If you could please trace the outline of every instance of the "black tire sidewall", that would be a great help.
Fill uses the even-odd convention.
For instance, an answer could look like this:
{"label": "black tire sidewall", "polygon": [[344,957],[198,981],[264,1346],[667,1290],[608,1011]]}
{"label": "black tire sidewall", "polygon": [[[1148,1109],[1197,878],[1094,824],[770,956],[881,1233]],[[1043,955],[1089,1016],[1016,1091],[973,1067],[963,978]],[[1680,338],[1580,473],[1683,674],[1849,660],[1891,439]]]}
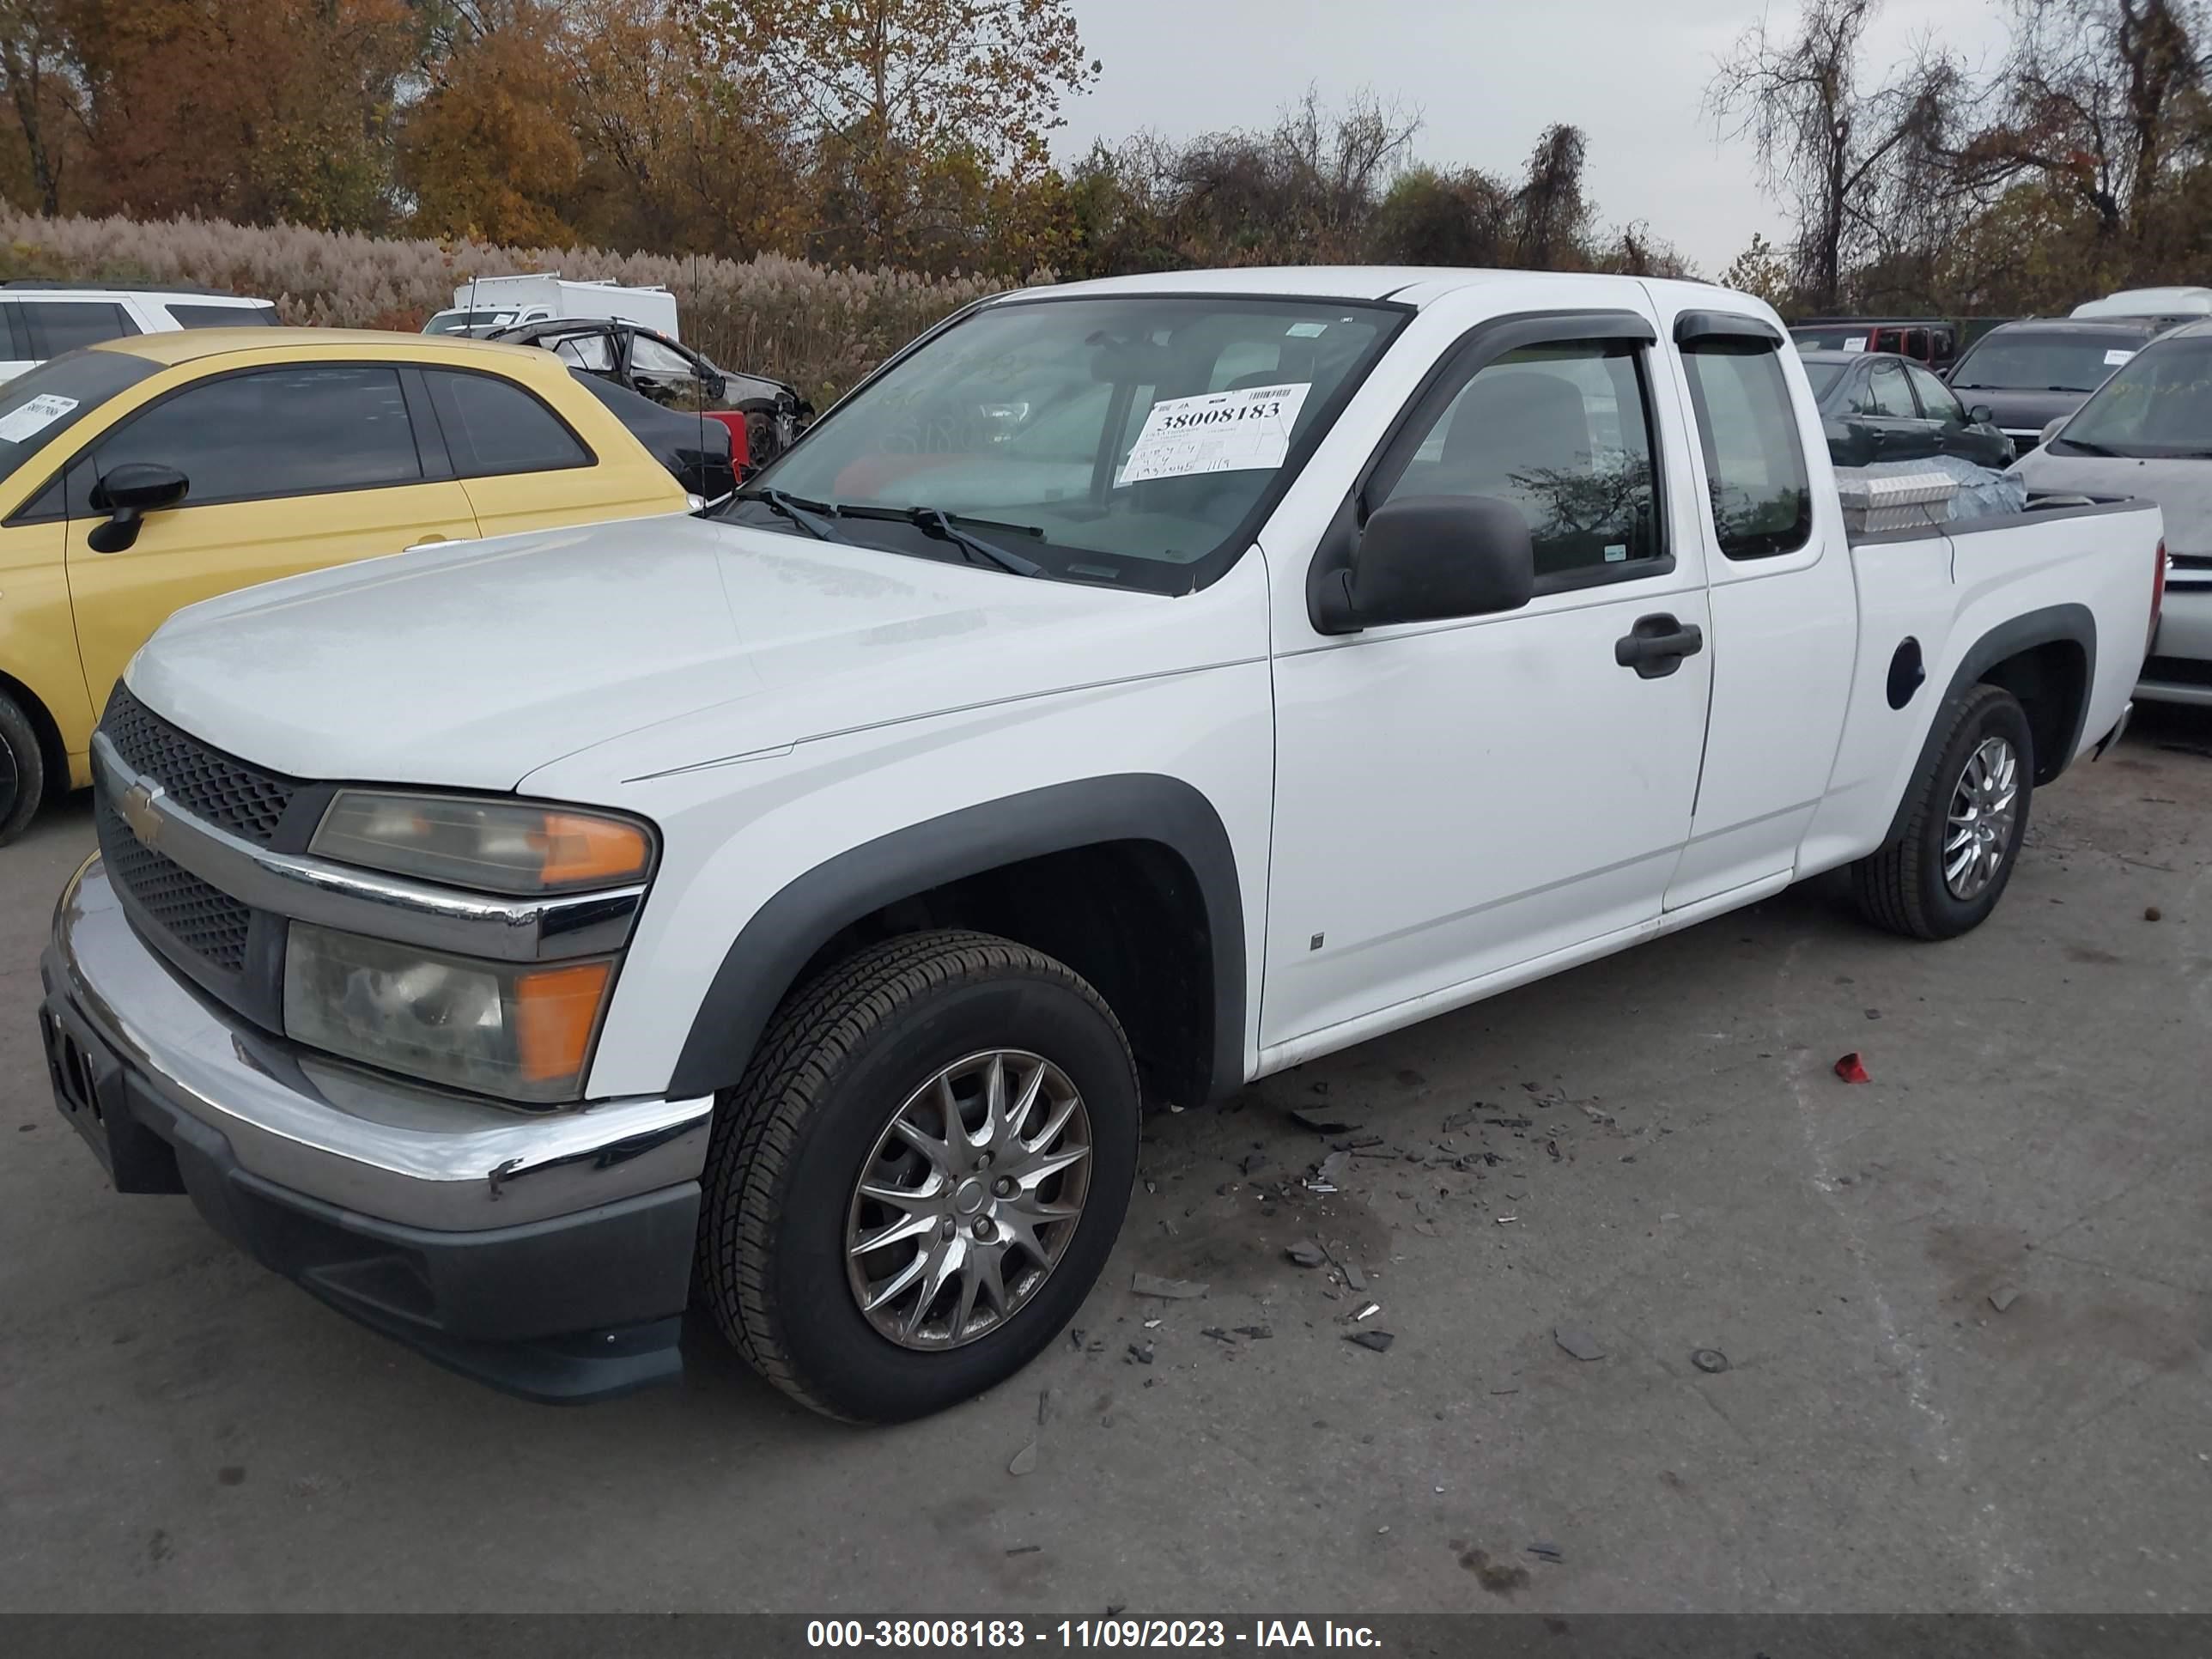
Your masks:
{"label": "black tire sidewall", "polygon": [[[1996,907],[2012,878],[2028,823],[2036,761],[2032,730],[2021,703],[2007,693],[1986,698],[1977,712],[1960,724],[1938,762],[1922,834],[1920,881],[1922,902],[1940,937],[1954,937],[1979,925]],[[2019,794],[2013,827],[2002,864],[1990,884],[1971,900],[1961,901],[1951,894],[1943,875],[1943,850],[1953,793],[1967,763],[1978,747],[1990,736],[2003,736],[2014,745],[2020,769]]]}
{"label": "black tire sidewall", "polygon": [[[877,1422],[921,1416],[974,1396],[1018,1370],[1053,1340],[1096,1283],[1120,1229],[1134,1177],[1140,1104],[1125,1042],[1114,1023],[1072,988],[1047,980],[1017,975],[960,983],[909,1004],[868,1036],[837,1070],[808,1121],[775,1197],[780,1222],[773,1271],[786,1350],[809,1389],[840,1414]],[[849,1206],[861,1166],[893,1114],[937,1069],[991,1048],[1025,1049],[1054,1061],[1080,1092],[1091,1122],[1093,1161],[1084,1213],[1061,1260],[1036,1294],[1000,1328],[962,1347],[933,1352],[901,1349],[875,1331],[860,1311],[848,1287],[844,1252]]]}
{"label": "black tire sidewall", "polygon": [[0,846],[9,843],[27,826],[37,810],[44,791],[45,772],[44,757],[35,729],[19,707],[4,694],[0,694],[0,749],[5,749],[8,764],[0,764],[0,779],[13,772],[13,783],[0,782]]}

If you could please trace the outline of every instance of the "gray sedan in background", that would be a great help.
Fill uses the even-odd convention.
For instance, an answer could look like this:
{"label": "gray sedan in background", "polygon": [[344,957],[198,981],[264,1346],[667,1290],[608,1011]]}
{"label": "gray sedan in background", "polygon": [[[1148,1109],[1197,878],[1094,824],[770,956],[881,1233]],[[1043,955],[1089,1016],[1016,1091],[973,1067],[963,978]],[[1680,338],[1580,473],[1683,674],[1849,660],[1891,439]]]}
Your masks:
{"label": "gray sedan in background", "polygon": [[2116,370],[2077,411],[2045,428],[2044,446],[2012,469],[2034,495],[2132,496],[2153,500],[2163,509],[2169,567],[2164,601],[2136,696],[2149,700],[2212,707],[2212,320],[2188,325],[2157,338]]}

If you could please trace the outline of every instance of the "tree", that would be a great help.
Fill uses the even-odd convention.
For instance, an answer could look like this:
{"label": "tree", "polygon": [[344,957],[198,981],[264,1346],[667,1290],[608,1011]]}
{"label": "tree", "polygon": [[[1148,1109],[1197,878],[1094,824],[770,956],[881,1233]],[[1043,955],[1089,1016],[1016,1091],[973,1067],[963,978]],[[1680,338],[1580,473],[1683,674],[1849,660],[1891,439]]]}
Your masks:
{"label": "tree", "polygon": [[85,115],[81,80],[76,75],[65,6],[58,0],[7,0],[0,5],[0,84],[18,130],[29,183],[43,210],[50,216],[61,212],[61,188],[70,154],[83,136]]}
{"label": "tree", "polygon": [[1808,0],[1792,32],[1777,35],[1765,19],[1747,28],[1721,62],[1706,93],[1706,106],[1724,135],[1752,138],[1763,186],[1788,198],[1796,228],[1797,283],[1809,302],[1823,309],[1838,304],[1845,266],[1876,217],[1867,208],[1884,170],[1925,120],[1930,83],[1948,84],[1948,60],[1925,61],[1913,74],[1868,87],[1861,58],[1866,29],[1879,9],[1880,0]]}
{"label": "tree", "polygon": [[949,214],[981,201],[981,180],[997,171],[1019,177],[1041,173],[1049,160],[1048,134],[1061,124],[1060,99],[1090,88],[1100,67],[1085,56],[1069,0],[702,0],[701,25],[725,75],[759,91],[813,154],[819,187],[838,210],[817,250],[834,257],[881,262],[942,258]]}
{"label": "tree", "polygon": [[406,114],[400,135],[400,176],[414,199],[414,222],[418,231],[528,246],[559,245],[576,239],[570,221],[584,161],[568,106],[570,89],[556,49],[562,21],[558,6],[537,0],[501,0],[471,7],[465,21],[455,22],[446,54],[427,66],[428,88]]}
{"label": "tree", "polygon": [[318,227],[378,228],[392,215],[390,124],[398,79],[412,58],[416,21],[401,0],[78,0],[69,8],[70,75],[82,91],[88,149],[83,206],[155,216],[205,211],[258,223],[283,219]]}
{"label": "tree", "polygon": [[1750,243],[1734,259],[1718,279],[1722,287],[1754,295],[1779,310],[1789,308],[1793,301],[1788,258],[1761,234],[1755,232]]}
{"label": "tree", "polygon": [[1961,172],[1980,185],[2005,184],[2029,173],[2072,194],[2095,215],[2100,238],[2143,240],[2160,197],[2172,181],[2176,152],[2202,143],[2197,99],[2204,78],[2197,44],[2206,24],[2203,9],[2187,0],[2014,0],[2014,35],[1997,87],[1998,118],[1960,148]]}
{"label": "tree", "polygon": [[1518,226],[1516,264],[1526,269],[1560,269],[1577,254],[1589,213],[1583,194],[1582,177],[1586,151],[1585,139],[1578,127],[1560,124],[1545,128],[1528,159],[1526,180],[1514,198]]}

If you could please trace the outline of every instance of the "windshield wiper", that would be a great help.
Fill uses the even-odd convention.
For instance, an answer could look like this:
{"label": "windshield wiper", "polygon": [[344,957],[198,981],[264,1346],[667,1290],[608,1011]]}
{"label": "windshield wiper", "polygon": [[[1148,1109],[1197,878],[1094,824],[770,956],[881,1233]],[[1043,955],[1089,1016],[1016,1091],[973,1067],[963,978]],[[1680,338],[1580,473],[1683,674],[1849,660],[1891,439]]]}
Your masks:
{"label": "windshield wiper", "polygon": [[2054,443],[2063,444],[2070,449],[2081,451],[2085,453],[2103,458],[2121,459],[2118,452],[2100,444],[2061,434],[2053,440]]}
{"label": "windshield wiper", "polygon": [[815,539],[847,545],[853,544],[819,514],[837,513],[838,509],[830,504],[801,501],[775,487],[738,491],[731,499],[732,503],[757,501],[803,530]]}
{"label": "windshield wiper", "polygon": [[908,522],[933,538],[947,541],[958,547],[969,562],[988,563],[1012,574],[1029,577],[1043,577],[1050,574],[1045,567],[959,528],[956,520],[989,525],[1039,537],[1043,532],[1033,527],[949,514],[939,508],[921,506],[908,508],[845,505],[837,509],[841,516]]}

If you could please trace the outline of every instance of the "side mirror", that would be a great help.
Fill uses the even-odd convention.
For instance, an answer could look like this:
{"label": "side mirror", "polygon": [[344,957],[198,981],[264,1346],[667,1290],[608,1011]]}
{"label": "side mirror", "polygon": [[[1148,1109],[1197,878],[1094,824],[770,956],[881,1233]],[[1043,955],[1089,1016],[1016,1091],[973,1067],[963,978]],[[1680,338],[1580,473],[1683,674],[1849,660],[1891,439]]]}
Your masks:
{"label": "side mirror", "polygon": [[187,477],[175,468],[155,463],[125,463],[101,476],[91,491],[90,504],[94,510],[109,513],[107,521],[94,527],[87,540],[93,551],[105,553],[127,550],[137,540],[145,514],[173,507],[185,499],[190,488]]}
{"label": "side mirror", "polygon": [[718,402],[726,398],[728,386],[726,377],[717,371],[702,370],[699,376],[702,394],[708,399]]}
{"label": "side mirror", "polygon": [[1360,535],[1348,570],[1339,573],[1319,622],[1323,633],[1350,633],[1371,626],[1471,617],[1515,610],[1528,604],[1534,590],[1534,556],[1527,521],[1511,503],[1493,497],[1429,495],[1389,501],[1370,516]]}
{"label": "side mirror", "polygon": [[1967,409],[1967,417],[1970,422],[1975,424],[1989,424],[1994,422],[1995,416],[1993,409],[1986,404],[1975,404]]}
{"label": "side mirror", "polygon": [[2039,437],[2039,446],[2047,445],[2055,439],[2069,417],[2062,416],[2052,420],[2043,428]]}

